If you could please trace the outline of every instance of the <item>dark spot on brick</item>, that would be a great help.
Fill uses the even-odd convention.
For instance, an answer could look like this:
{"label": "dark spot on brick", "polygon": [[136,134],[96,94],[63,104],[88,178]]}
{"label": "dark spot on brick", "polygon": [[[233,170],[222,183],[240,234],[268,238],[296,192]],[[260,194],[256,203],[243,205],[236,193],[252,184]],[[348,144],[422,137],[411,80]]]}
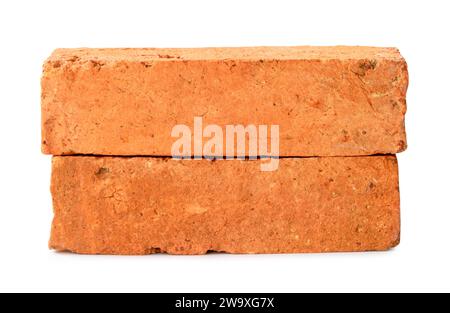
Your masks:
{"label": "dark spot on brick", "polygon": [[399,105],[397,101],[393,100],[390,101],[390,102],[393,108],[397,108]]}
{"label": "dark spot on brick", "polygon": [[372,71],[370,70],[375,70],[378,64],[379,63],[375,60],[364,60],[359,62],[357,70],[356,69],[355,74],[362,77],[366,76],[367,72]]}
{"label": "dark spot on brick", "polygon": [[94,174],[97,176],[103,176],[109,173],[110,173],[110,169],[108,168],[102,167]]}
{"label": "dark spot on brick", "polygon": [[104,65],[105,67],[105,63],[99,61],[93,60],[90,61],[90,62],[93,68],[99,71],[101,70]]}
{"label": "dark spot on brick", "polygon": [[73,63],[79,61],[80,59],[81,58],[77,56],[73,56],[69,58],[68,61]]}
{"label": "dark spot on brick", "polygon": [[161,250],[163,249],[157,248],[150,248],[146,250],[146,254],[158,254],[165,253]]}
{"label": "dark spot on brick", "polygon": [[147,62],[141,62],[141,65],[145,67],[146,68],[151,68],[153,65],[151,63]]}
{"label": "dark spot on brick", "polygon": [[350,139],[351,138],[349,132],[347,130],[343,130],[341,131],[342,135],[342,142],[348,142]]}
{"label": "dark spot on brick", "polygon": [[158,57],[162,59],[181,59],[181,57],[180,56],[164,55],[158,54]]}

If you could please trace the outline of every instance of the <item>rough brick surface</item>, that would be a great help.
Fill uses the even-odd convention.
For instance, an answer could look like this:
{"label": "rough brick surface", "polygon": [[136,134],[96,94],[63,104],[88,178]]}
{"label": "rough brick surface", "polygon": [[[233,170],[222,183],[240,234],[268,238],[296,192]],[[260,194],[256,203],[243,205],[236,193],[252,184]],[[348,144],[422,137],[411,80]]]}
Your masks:
{"label": "rough brick surface", "polygon": [[293,47],[285,48],[185,49],[58,49],[45,64],[42,82],[42,100],[43,152],[49,154],[144,155],[171,156],[171,129],[177,124],[193,125],[194,116],[203,116],[204,124],[280,125],[280,156],[347,156],[398,153],[406,148],[404,121],[408,80],[407,65],[397,49],[357,47]]}
{"label": "rough brick surface", "polygon": [[55,212],[50,247],[57,250],[65,250],[85,254],[116,254],[137,255],[164,252],[172,254],[203,254],[209,251],[219,251],[231,253],[289,253],[384,250],[397,246],[400,236],[399,191],[397,161],[393,156],[282,159],[277,172],[260,172],[260,161],[179,161],[159,158],[79,157],[54,157],[52,187]]}

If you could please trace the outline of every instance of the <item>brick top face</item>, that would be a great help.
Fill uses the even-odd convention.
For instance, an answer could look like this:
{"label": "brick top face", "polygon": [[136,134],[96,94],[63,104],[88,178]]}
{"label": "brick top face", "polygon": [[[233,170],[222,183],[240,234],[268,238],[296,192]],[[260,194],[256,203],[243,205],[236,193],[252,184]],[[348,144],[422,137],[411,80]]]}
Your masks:
{"label": "brick top face", "polygon": [[81,62],[96,59],[106,61],[120,61],[135,62],[157,60],[157,61],[192,60],[212,60],[216,61],[225,60],[342,60],[381,59],[396,61],[404,61],[398,49],[394,48],[360,47],[341,46],[333,47],[322,47],[301,46],[297,47],[256,47],[234,48],[209,48],[159,49],[155,48],[123,49],[59,49],[55,51],[48,61],[53,61],[72,60],[75,55]]}

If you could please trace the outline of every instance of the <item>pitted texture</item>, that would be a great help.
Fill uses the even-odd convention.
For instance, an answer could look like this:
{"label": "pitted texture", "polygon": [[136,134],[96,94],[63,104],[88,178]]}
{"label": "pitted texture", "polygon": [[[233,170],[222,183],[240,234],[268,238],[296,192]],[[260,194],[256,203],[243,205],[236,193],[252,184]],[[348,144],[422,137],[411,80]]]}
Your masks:
{"label": "pitted texture", "polygon": [[386,250],[397,245],[400,239],[400,216],[397,159],[393,156],[315,158],[292,158],[280,160],[280,170],[273,172],[260,172],[260,161],[179,161],[170,159],[131,157],[67,157],[53,158],[52,190],[55,214],[50,245],[53,249],[85,254],[142,255],[162,252],[172,254],[204,254],[210,251],[233,253],[275,253],[342,252]]}
{"label": "pitted texture", "polygon": [[381,154],[393,154],[403,151],[407,144],[404,123],[408,82],[407,65],[397,49],[358,47],[301,47],[273,48],[178,49],[58,49],[45,64],[42,82],[42,126],[43,134],[42,149],[45,154],[62,155],[84,154],[132,156],[170,156],[174,140],[171,136],[172,127],[179,124],[192,126],[195,116],[202,116],[204,125],[280,125],[280,156],[351,156]]}

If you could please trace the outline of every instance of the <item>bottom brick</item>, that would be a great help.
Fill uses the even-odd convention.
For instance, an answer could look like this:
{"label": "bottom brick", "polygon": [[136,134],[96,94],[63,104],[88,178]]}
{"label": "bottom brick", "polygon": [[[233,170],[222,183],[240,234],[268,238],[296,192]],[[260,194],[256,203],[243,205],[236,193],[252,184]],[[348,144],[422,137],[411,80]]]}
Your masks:
{"label": "bottom brick", "polygon": [[278,171],[260,172],[260,161],[236,161],[178,160],[140,157],[131,158],[109,157],[53,157],[52,190],[55,214],[50,243],[51,249],[86,254],[141,255],[156,253],[183,254],[204,254],[210,251],[243,254],[273,253],[346,252],[387,250],[398,245],[400,238],[400,216],[397,160],[395,156],[316,158],[299,158],[281,159]]}

